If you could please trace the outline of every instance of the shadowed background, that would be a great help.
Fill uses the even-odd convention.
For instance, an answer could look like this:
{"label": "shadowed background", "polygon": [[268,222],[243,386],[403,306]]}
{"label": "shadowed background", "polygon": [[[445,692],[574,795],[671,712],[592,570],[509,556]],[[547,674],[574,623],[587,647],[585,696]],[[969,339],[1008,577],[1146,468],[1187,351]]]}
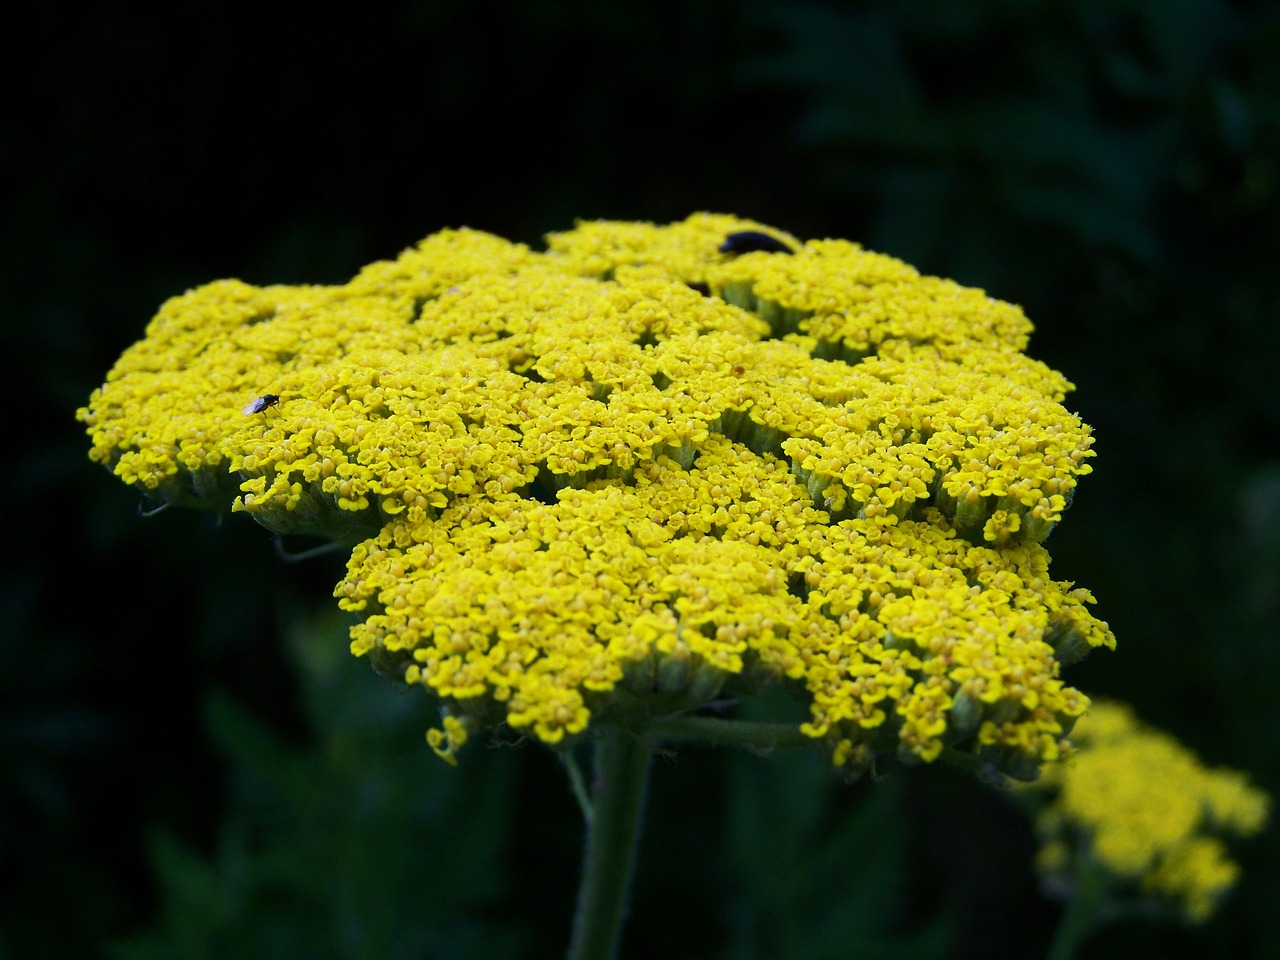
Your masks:
{"label": "shadowed background", "polygon": [[[285,564],[251,520],[172,511],[144,520],[133,493],[89,462],[74,412],[167,296],[222,276],[258,283],[339,282],[443,227],[466,225],[532,244],[580,217],[672,221],[703,209],[755,218],[805,237],[844,237],[1022,305],[1038,328],[1029,350],[1078,384],[1068,403],[1096,428],[1098,455],[1051,547],[1055,576],[1089,586],[1120,642],[1067,672],[1084,691],[1126,699],[1213,764],[1240,767],[1280,794],[1280,396],[1271,385],[1280,348],[1280,7],[1212,0],[870,4],[688,2],[669,12],[582,0],[554,5],[403,2],[333,20],[214,9],[194,28],[190,14],[28,11],[34,25],[12,33],[1,138],[0,308],[9,355],[6,567],[0,585],[0,957],[529,957],[558,955],[566,943],[580,853],[579,817],[556,763],[543,749],[471,749],[456,772],[436,761],[421,739],[434,714],[425,695],[399,693],[346,653],[345,622],[329,595],[342,559]],[[624,957],[1031,957],[1043,955],[1059,911],[1035,889],[1032,830],[1004,796],[942,770],[899,771],[883,783],[841,786],[807,753],[769,758],[690,749],[658,762]],[[1198,930],[1128,920],[1089,946],[1088,956],[1262,957],[1275,938],[1280,859],[1275,831],[1239,847],[1245,878],[1216,921]]]}

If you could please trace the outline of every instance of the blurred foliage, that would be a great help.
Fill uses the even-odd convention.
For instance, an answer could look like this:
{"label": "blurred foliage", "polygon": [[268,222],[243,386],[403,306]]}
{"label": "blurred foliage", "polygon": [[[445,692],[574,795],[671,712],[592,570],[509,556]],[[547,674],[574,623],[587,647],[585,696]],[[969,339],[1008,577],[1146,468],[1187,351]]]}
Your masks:
{"label": "blurred foliage", "polygon": [[[913,909],[908,853],[910,824],[900,815],[908,782],[902,778],[888,779],[856,792],[837,785],[824,761],[807,750],[759,757],[736,754],[728,758],[724,812],[725,838],[723,866],[737,878],[723,957],[747,960],[857,956],[911,958],[949,956],[955,927],[944,918],[922,915]],[[777,720],[754,703],[743,711],[745,717]],[[782,715],[795,720],[794,704]]]}
{"label": "blurred foliage", "polygon": [[[300,957],[489,957],[554,955],[567,943],[578,855],[578,811],[550,754],[539,748],[472,752],[456,771],[421,749],[427,698],[352,666],[341,647],[345,618],[335,612],[297,618],[286,638],[312,738],[291,744],[219,690],[207,696],[204,721],[227,766],[230,801],[211,851],[199,851],[165,828],[152,830],[146,847],[160,889],[158,918],[146,932],[111,945],[109,955],[117,960]],[[737,754],[723,758],[725,834],[706,838],[706,857],[697,862],[675,853],[641,868],[631,949],[638,956],[817,958],[841,956],[855,942],[866,956],[942,957],[946,929],[906,913],[908,825],[900,817],[903,783],[865,792],[853,806],[814,752],[766,758]],[[510,858],[524,843],[545,844],[544,833],[561,835],[560,851],[533,869]],[[533,822],[519,811],[528,795],[520,781],[536,778],[553,805]],[[688,916],[669,910],[670,883],[688,885]],[[686,780],[699,757],[692,764],[659,766],[662,779]],[[680,819],[661,795],[655,819]],[[812,803],[792,803],[800,786]],[[910,933],[892,930],[910,920]],[[719,886],[724,898],[704,895]]]}
{"label": "blurred foliage", "polygon": [[204,708],[210,735],[227,762],[230,807],[208,858],[162,827],[151,832],[148,854],[161,887],[159,922],[151,931],[113,948],[111,954],[123,960],[296,956],[331,957],[513,956],[529,951],[503,914],[487,911],[517,880],[502,867],[512,814],[516,764],[486,757],[456,773],[422,752],[423,699],[393,694],[390,685],[366,670],[352,671],[342,643],[346,622],[337,612],[297,618],[287,640],[301,684],[301,702],[311,737],[303,744],[290,744],[223,692],[212,691]]}
{"label": "blurred foliage", "polygon": [[[1051,544],[1055,575],[1091,587],[1121,646],[1071,669],[1072,684],[1125,700],[1213,764],[1243,768],[1280,794],[1280,508],[1280,396],[1271,386],[1280,332],[1280,4],[1215,0],[927,0],[916,4],[697,0],[678,5],[438,1],[296,18],[282,8],[220,9],[193,31],[184,12],[33,8],[15,38],[0,147],[0,315],[11,354],[10,421],[22,430],[3,475],[9,505],[0,644],[0,957],[129,956],[278,953],[321,956],[544,955],[564,943],[580,851],[576,813],[552,758],[535,751],[474,751],[460,771],[436,770],[421,739],[426,701],[396,696],[346,655],[340,629],[324,621],[339,568],[328,562],[284,566],[251,523],[170,511],[142,521],[133,496],[88,463],[72,413],[166,296],[219,276],[266,282],[336,281],[444,226],[468,225],[529,242],[582,216],[671,221],[698,209],[731,211],[808,236],[845,236],[1023,305],[1037,326],[1031,352],[1076,380],[1072,403],[1098,431],[1098,465]],[[761,759],[689,750],[658,769],[625,956],[681,955],[670,939],[677,923],[697,932],[684,956],[869,955],[1022,957],[1042,954],[1057,914],[1033,890],[1028,828],[984,788],[927,770],[845,790],[794,756]],[[1218,919],[1202,931],[1123,924],[1090,946],[1090,956],[1255,957],[1274,943],[1280,848],[1275,830],[1239,851],[1246,877]]]}

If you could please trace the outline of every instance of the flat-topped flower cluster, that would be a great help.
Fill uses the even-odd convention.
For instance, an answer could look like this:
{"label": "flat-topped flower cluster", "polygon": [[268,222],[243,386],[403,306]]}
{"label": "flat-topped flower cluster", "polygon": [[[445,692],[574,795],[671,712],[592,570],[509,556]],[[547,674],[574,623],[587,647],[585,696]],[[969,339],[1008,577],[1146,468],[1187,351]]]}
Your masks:
{"label": "flat-topped flower cluster", "polygon": [[1223,837],[1257,835],[1268,820],[1270,798],[1238,770],[1205,767],[1193,753],[1168,734],[1140,722],[1128,705],[1105,701],[1095,703],[1073,735],[1081,745],[1069,764],[1051,767],[1041,781],[1025,790],[1048,800],[1036,819],[1043,843],[1036,864],[1051,886],[1066,888],[1077,882],[1092,861],[1101,865],[1120,889],[1116,891],[1165,903],[1192,923],[1207,920],[1240,875],[1240,866],[1231,858]]}
{"label": "flat-topped flower cluster", "polygon": [[[947,748],[974,754],[1001,771],[1026,778],[1057,756],[1088,699],[1061,680],[1060,666],[1114,640],[1086,591],[1050,579],[1043,540],[1059,521],[1092,454],[1089,428],[1061,404],[1071,384],[1023,353],[1031,327],[1020,309],[842,240],[807,241],[731,216],[700,214],[670,226],[592,221],[551,237],[545,253],[472,230],[445,231],[338,286],[257,286],[217,281],[170,300],[79,413],[93,439],[91,456],[154,500],[242,511],[277,533],[318,533],[354,546],[337,598],[358,616],[351,649],[440,696],[446,721],[429,739],[447,759],[475,732],[500,723],[552,745],[566,744],[598,718],[633,724],[778,682],[790,688],[811,713],[803,728],[851,776],[887,753],[929,762]],[[765,249],[725,242],[747,230],[774,238]]]}

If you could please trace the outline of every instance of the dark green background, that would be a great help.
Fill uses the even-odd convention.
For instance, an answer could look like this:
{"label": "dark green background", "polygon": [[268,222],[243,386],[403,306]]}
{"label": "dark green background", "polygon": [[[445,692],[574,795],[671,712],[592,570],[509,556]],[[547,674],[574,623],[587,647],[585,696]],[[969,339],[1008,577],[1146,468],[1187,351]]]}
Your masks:
{"label": "dark green background", "polygon": [[[744,4],[691,0],[670,11],[584,0],[560,4],[403,3],[337,17],[183,6],[167,14],[28,8],[34,27],[9,22],[0,163],[4,181],[0,305],[6,349],[5,568],[0,584],[0,957],[557,957],[566,942],[580,848],[577,812],[553,759],[542,749],[474,749],[457,772],[436,762],[421,739],[432,713],[426,697],[398,693],[345,652],[344,624],[329,597],[339,560],[284,565],[252,522],[173,511],[143,520],[134,494],[89,462],[73,413],[166,297],[213,278],[333,283],[443,227],[466,225],[531,243],[581,217],[673,221],[701,208],[757,218],[805,237],[843,236],[1023,305],[1037,326],[1031,350],[1079,385],[1070,402],[1096,428],[1098,457],[1052,547],[1056,575],[1092,588],[1120,643],[1067,673],[1085,691],[1127,699],[1214,764],[1244,768],[1280,793],[1280,401],[1273,383],[1280,352],[1280,11],[1275,4],[1184,0]],[[943,770],[901,771],[883,783],[841,787],[807,754],[769,759],[690,749],[658,763],[624,958],[1042,957],[1059,911],[1035,889],[1030,828],[1006,798]],[[1239,847],[1246,877],[1217,920],[1201,929],[1129,920],[1089,945],[1088,957],[1274,957],[1280,865],[1275,831]]]}

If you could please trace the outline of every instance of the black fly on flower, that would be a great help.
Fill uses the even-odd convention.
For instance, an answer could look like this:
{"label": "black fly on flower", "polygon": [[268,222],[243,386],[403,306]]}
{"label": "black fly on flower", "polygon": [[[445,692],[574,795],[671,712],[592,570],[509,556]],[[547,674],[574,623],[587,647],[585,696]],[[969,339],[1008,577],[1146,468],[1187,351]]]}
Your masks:
{"label": "black fly on flower", "polygon": [[243,415],[251,415],[263,412],[273,406],[279,406],[281,399],[279,395],[268,393],[256,398],[242,410]]}

